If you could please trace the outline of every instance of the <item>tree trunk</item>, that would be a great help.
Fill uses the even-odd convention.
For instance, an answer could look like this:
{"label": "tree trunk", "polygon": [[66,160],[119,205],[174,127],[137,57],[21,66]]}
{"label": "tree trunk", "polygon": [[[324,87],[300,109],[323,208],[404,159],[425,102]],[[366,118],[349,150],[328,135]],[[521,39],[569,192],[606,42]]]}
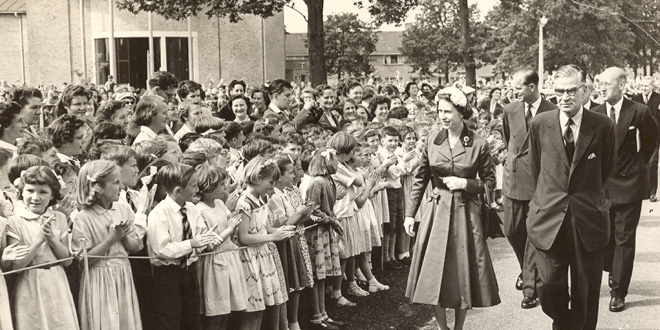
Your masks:
{"label": "tree trunk", "polygon": [[459,0],[459,14],[461,21],[462,43],[462,52],[463,60],[466,72],[466,85],[476,87],[476,65],[472,54],[470,51],[470,14],[467,0]]}
{"label": "tree trunk", "polygon": [[654,74],[654,65],[655,67],[654,58],[655,54],[654,53],[654,49],[651,47],[649,51],[649,76],[653,76]]}
{"label": "tree trunk", "polygon": [[647,74],[647,60],[646,47],[642,47],[642,63],[643,63],[642,67],[644,76],[648,75]]}
{"label": "tree trunk", "polygon": [[327,83],[327,76],[325,58],[323,16],[323,10],[324,0],[305,0],[308,10],[308,25],[308,51],[310,67],[310,77],[312,85],[316,86]]}

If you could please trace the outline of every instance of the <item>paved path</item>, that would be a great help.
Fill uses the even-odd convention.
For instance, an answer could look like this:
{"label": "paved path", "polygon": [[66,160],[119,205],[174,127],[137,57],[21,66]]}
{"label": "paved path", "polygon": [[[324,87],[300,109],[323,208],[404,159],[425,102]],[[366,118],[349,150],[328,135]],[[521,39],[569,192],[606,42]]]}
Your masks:
{"label": "paved path", "polygon": [[[626,309],[619,313],[612,313],[608,311],[610,297],[607,285],[607,273],[604,273],[601,290],[598,329],[609,329],[660,330],[660,202],[652,203],[645,201],[643,205],[642,214],[637,235],[637,249],[631,286],[626,301]],[[502,303],[492,308],[478,309],[469,312],[465,329],[491,330],[540,329],[551,329],[551,320],[542,311],[540,307],[529,310],[524,310],[519,307],[522,296],[520,291],[515,290],[514,285],[515,280],[519,273],[519,268],[515,256],[506,239],[500,239],[493,241],[489,239],[489,245],[498,281]],[[423,330],[437,329],[433,319]],[[449,320],[453,320],[453,315],[449,315]]]}

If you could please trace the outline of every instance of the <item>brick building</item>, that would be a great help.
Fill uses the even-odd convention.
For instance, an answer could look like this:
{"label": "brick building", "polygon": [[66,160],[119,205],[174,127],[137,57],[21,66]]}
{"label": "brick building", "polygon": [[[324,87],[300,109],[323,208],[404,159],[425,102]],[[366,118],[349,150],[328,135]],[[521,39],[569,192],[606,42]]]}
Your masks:
{"label": "brick building", "polygon": [[[105,82],[109,73],[114,72],[116,81],[121,84],[128,83],[137,87],[145,87],[148,75],[155,70],[162,69],[174,73],[180,80],[191,79],[202,83],[212,78],[216,83],[220,80],[242,79],[251,84],[261,84],[265,81],[283,77],[285,72],[284,31],[284,18],[282,13],[265,20],[255,16],[247,16],[238,23],[234,24],[223,18],[207,18],[204,14],[190,19],[190,34],[187,21],[168,20],[154,14],[152,20],[154,56],[153,69],[148,66],[149,34],[147,13],[133,14],[116,8],[112,9],[113,29],[111,25],[109,0],[0,0],[0,38],[3,42],[0,48],[0,81],[5,80],[11,84],[25,82],[30,85],[70,82],[77,83],[84,79],[83,56],[83,41],[88,81],[100,84]],[[114,57],[110,46],[111,30],[114,37]],[[81,22],[81,2],[83,7],[84,26]],[[192,40],[189,46],[189,34]]]}
{"label": "brick building", "polygon": [[[407,81],[419,79],[419,75],[413,72],[411,65],[405,64],[405,59],[400,49],[401,45],[401,37],[404,31],[382,31],[377,33],[379,38],[376,44],[376,50],[371,56],[371,63],[374,68],[373,76],[378,78],[385,82]],[[310,81],[309,72],[308,50],[305,44],[307,33],[286,33],[286,79],[297,83]],[[330,76],[328,82],[333,83],[336,77]]]}

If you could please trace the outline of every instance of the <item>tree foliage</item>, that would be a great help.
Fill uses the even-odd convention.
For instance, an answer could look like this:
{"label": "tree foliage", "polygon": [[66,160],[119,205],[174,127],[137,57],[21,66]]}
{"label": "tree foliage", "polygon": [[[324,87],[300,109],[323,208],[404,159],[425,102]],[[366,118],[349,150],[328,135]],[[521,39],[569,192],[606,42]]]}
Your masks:
{"label": "tree foliage", "polygon": [[[409,64],[423,76],[429,76],[435,73],[444,73],[446,81],[450,72],[463,65],[462,34],[458,3],[450,0],[424,0],[421,5],[422,12],[416,17],[416,22],[404,32],[402,40],[402,52]],[[484,55],[485,53],[482,46],[485,41],[486,31],[478,19],[479,13],[474,4],[470,8],[471,34],[471,46],[470,53],[476,56],[477,60],[488,60]]]}
{"label": "tree foliage", "polygon": [[[660,62],[657,58],[660,53],[660,45],[656,44],[660,41],[660,3],[656,0],[628,0],[627,5],[622,8],[622,14],[629,19],[625,21],[634,35],[634,40],[633,47],[627,58],[627,63],[636,73],[640,73],[646,75],[653,75],[659,66]],[[641,68],[641,72],[637,71]]]}
{"label": "tree foliage", "polygon": [[325,42],[326,49],[325,53],[326,67],[329,73],[337,74],[340,79],[343,73],[353,76],[359,77],[370,74],[374,69],[370,62],[370,54],[375,51],[378,37],[374,27],[358,18],[357,14],[347,13],[332,15],[328,16],[324,24]]}
{"label": "tree foliage", "polygon": [[550,71],[566,64],[576,64],[592,72],[597,72],[609,66],[624,66],[633,46],[634,35],[627,24],[618,16],[609,13],[621,11],[629,1],[619,0],[581,0],[608,11],[601,11],[567,1],[523,0],[507,0],[500,3],[487,15],[485,23],[491,32],[490,40],[494,43],[489,49],[489,56],[495,60],[497,72],[511,72],[517,68],[525,65],[535,67],[538,60],[538,47],[539,19],[545,15],[549,20],[544,29],[544,60],[545,70]]}

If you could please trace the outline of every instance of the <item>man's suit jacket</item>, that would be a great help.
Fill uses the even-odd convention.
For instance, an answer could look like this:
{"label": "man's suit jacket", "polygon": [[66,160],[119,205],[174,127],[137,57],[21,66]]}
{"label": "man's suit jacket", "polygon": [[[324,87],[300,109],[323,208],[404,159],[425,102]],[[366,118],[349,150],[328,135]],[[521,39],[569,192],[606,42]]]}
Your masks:
{"label": "man's suit jacket", "polygon": [[277,113],[270,107],[264,111],[262,118],[272,120],[274,120],[280,124],[291,122],[294,124],[296,130],[300,130],[308,123],[317,121],[322,112],[322,110],[319,114],[320,109],[311,108],[311,110],[301,109],[294,117],[289,113],[285,111],[281,111]]}
{"label": "man's suit jacket", "polygon": [[590,100],[588,109],[591,110],[592,110],[597,107],[601,105],[600,104],[595,102],[592,100]]}
{"label": "man's suit jacket", "polygon": [[660,94],[656,93],[657,92],[652,92],[648,102],[644,102],[644,98],[642,94],[639,94],[632,97],[633,101],[647,105],[652,113],[656,119],[656,122],[660,123]]}
{"label": "man's suit jacket", "polygon": [[[341,130],[342,122],[343,121],[330,112],[322,112],[318,119],[317,123],[322,127],[335,133]],[[331,116],[335,124],[335,125],[331,124],[327,116]]]}
{"label": "man's suit jacket", "polygon": [[530,202],[527,220],[527,230],[530,241],[534,246],[542,250],[548,250],[553,244],[567,213],[571,215],[579,238],[587,250],[591,252],[605,248],[609,240],[609,203],[606,197],[605,185],[612,172],[616,158],[616,143],[615,126],[611,119],[599,113],[581,110],[583,115],[575,147],[573,161],[569,163],[562,135],[564,129],[560,126],[558,109],[539,114],[532,120],[529,139],[530,167],[535,188],[534,196]]}
{"label": "man's suit jacket", "polygon": [[[654,151],[657,146],[658,132],[658,127],[655,119],[648,107],[642,104],[624,98],[620,113],[616,123],[618,157],[615,168],[606,188],[612,203],[617,204],[637,202],[645,199],[649,190],[648,165]],[[608,116],[609,114],[606,103],[592,110]]]}
{"label": "man's suit jacket", "polygon": [[[503,193],[508,197],[512,199],[530,201],[535,190],[529,166],[528,139],[529,136],[525,121],[525,115],[527,110],[523,102],[516,101],[508,105],[504,108],[503,125],[503,137],[504,141],[507,146],[508,155],[504,165],[503,188]],[[542,99],[536,114],[537,115],[557,108],[555,105],[544,99]]]}

